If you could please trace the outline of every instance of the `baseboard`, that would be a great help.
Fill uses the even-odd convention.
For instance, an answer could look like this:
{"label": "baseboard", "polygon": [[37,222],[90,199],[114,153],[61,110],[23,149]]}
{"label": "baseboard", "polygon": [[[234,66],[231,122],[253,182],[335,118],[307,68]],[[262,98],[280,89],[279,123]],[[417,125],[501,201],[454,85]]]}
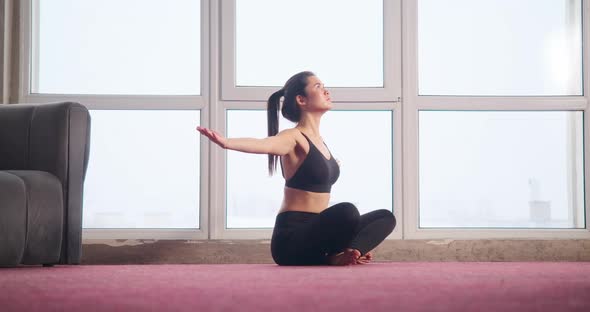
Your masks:
{"label": "baseboard", "polygon": [[[590,261],[590,240],[584,239],[560,240],[387,240],[374,250],[375,261]],[[82,264],[153,264],[176,263],[204,264],[229,263],[274,263],[270,254],[270,240],[265,240],[83,240]]]}

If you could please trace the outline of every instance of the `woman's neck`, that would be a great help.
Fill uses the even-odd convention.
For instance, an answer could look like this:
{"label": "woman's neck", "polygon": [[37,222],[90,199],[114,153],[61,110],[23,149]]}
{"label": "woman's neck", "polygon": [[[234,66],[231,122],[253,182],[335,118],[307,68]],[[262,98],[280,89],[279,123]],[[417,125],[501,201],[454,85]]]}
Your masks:
{"label": "woman's neck", "polygon": [[304,132],[309,136],[320,138],[320,126],[321,116],[316,115],[312,115],[306,114],[307,115],[303,115],[301,119],[298,123],[296,127]]}

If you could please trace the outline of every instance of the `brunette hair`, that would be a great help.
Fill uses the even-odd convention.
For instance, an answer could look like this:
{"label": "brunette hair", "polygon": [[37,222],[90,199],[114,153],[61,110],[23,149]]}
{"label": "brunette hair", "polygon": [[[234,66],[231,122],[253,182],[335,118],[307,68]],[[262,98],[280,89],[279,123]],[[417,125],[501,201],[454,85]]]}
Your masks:
{"label": "brunette hair", "polygon": [[[299,122],[301,115],[301,110],[296,101],[296,97],[299,95],[306,96],[305,88],[308,82],[308,78],[316,75],[312,72],[308,71],[303,71],[289,78],[283,87],[279,90],[273,93],[269,98],[267,102],[268,136],[273,136],[278,133],[279,123],[279,117],[278,113],[280,105],[280,99],[283,97],[281,112],[285,118],[292,122]],[[278,156],[269,154],[268,157],[268,169],[271,176],[276,172],[276,166]]]}

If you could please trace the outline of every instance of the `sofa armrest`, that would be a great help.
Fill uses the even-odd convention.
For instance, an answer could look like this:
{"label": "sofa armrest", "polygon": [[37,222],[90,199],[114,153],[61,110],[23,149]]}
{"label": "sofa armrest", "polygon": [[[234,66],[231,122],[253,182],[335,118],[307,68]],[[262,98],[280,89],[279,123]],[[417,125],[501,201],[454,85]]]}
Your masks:
{"label": "sofa armrest", "polygon": [[56,103],[36,106],[31,122],[29,146],[30,152],[29,165],[31,170],[38,170],[47,171],[55,175],[62,182],[64,193],[64,202],[65,206],[64,217],[64,238],[60,263],[79,263],[81,257],[83,186],[88,163],[90,136],[90,116],[88,110],[83,106],[77,103]]}

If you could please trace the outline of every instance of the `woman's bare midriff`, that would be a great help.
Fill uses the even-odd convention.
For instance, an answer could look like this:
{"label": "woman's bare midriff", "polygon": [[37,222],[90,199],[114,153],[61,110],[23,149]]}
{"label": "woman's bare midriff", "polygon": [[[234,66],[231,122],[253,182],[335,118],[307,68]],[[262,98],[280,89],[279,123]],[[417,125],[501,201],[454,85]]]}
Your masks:
{"label": "woman's bare midriff", "polygon": [[327,208],[330,200],[330,193],[317,193],[300,190],[288,187],[284,187],[284,196],[281,208],[278,213],[289,211],[297,211],[319,213]]}

